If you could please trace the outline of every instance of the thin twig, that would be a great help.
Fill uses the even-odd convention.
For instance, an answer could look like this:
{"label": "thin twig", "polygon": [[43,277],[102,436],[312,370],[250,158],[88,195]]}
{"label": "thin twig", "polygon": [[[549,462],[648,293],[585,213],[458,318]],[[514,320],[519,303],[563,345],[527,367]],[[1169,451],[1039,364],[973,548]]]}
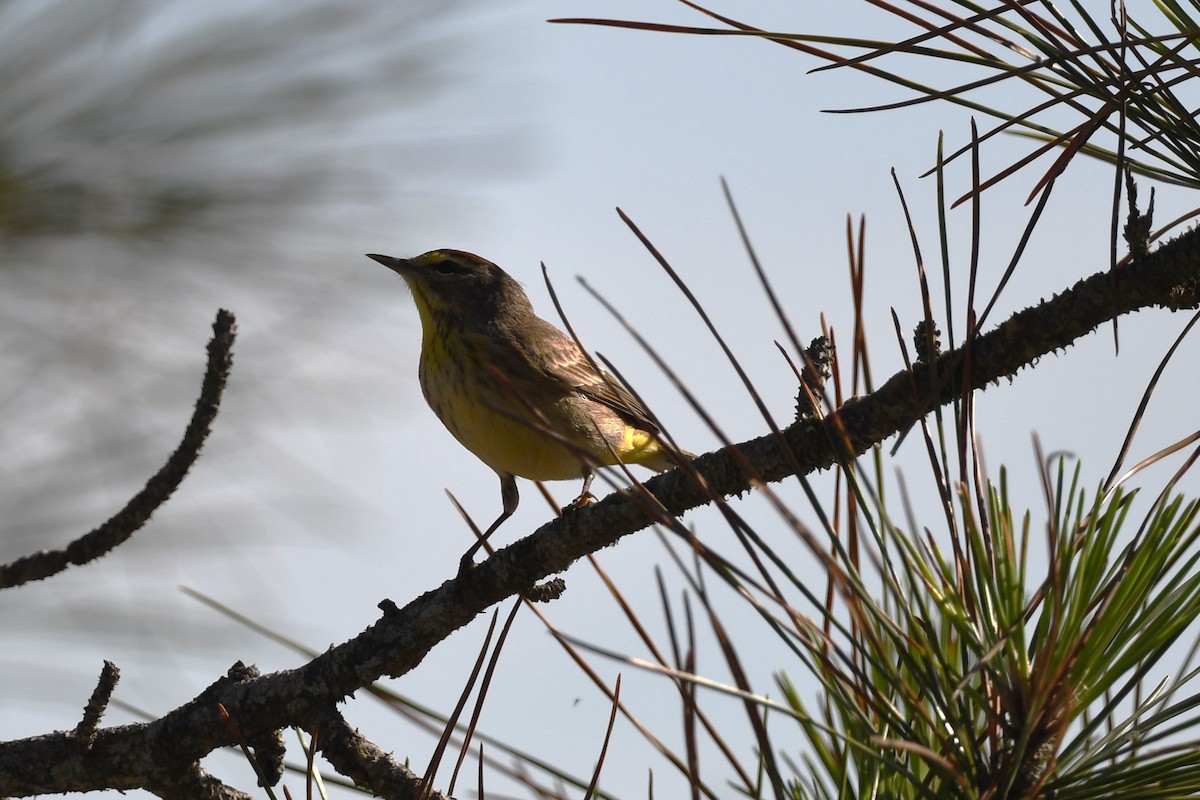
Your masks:
{"label": "thin twig", "polygon": [[124,508],[98,527],[61,549],[40,551],[0,566],[0,589],[10,588],[57,574],[72,565],[82,565],[103,556],[128,540],[173,493],[194,464],[211,429],[232,364],[232,348],[236,335],[235,317],[222,308],[213,323],[214,335],[208,346],[208,364],[193,415],[177,448],[158,471]]}

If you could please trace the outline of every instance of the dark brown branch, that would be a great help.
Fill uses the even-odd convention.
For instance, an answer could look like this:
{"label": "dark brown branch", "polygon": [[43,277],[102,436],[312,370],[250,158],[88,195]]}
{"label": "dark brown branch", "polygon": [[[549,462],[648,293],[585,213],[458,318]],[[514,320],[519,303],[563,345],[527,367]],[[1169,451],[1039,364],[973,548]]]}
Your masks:
{"label": "dark brown branch", "polygon": [[[356,786],[363,788],[380,797],[407,800],[421,796],[422,778],[352,728],[334,708],[330,707],[312,717],[305,725],[314,742],[325,758],[339,773],[352,780]],[[449,800],[448,796],[432,789],[426,796],[431,800]]]}
{"label": "dark brown branch", "polygon": [[144,786],[148,791],[165,800],[260,800],[254,795],[245,793],[230,787],[206,772],[196,763],[174,775],[156,778]]}
{"label": "dark brown branch", "polygon": [[84,710],[83,717],[75,729],[74,734],[81,748],[86,751],[91,749],[100,719],[106,709],[120,676],[120,671],[112,662],[105,660],[97,685]]}
{"label": "dark brown branch", "polygon": [[[217,707],[218,713],[256,774],[259,787],[272,787],[278,784],[284,772],[284,759],[286,751],[282,730],[268,731],[251,741],[243,735],[236,721],[224,706],[218,702]],[[234,666],[233,670],[244,673],[239,678],[246,679],[260,675],[256,667],[245,668],[240,662]]]}
{"label": "dark brown branch", "polygon": [[218,312],[213,325],[214,335],[208,346],[208,365],[193,415],[178,447],[163,466],[119,512],[95,529],[72,542],[64,549],[39,551],[0,566],[0,589],[9,588],[52,576],[72,565],[80,565],[101,557],[129,539],[174,492],[197,459],[215,418],[232,363],[232,347],[236,334],[235,315],[223,309]]}
{"label": "dark brown branch", "polygon": [[[197,762],[214,748],[198,743],[191,729],[198,720],[211,719],[224,730],[216,709],[222,695],[229,687],[260,677],[257,669],[238,663],[194,699],[163,718],[150,723],[128,725],[94,731],[91,748],[83,748],[74,732],[61,731],[17,741],[0,743],[0,797],[107,788],[123,790],[145,787],[162,796],[202,796],[182,789],[174,794],[164,794],[154,787],[190,786],[204,773],[198,772]],[[227,733],[225,744],[234,743]]]}
{"label": "dark brown branch", "polygon": [[269,735],[265,735],[251,743],[257,768],[257,772],[263,776],[269,786],[276,786],[282,778],[285,770],[284,759],[287,752],[282,729],[277,729]]}
{"label": "dark brown branch", "polygon": [[[566,569],[572,562],[653,523],[644,503],[632,502],[626,493],[614,493],[597,504],[569,511],[460,576],[400,607],[385,600],[381,618],[359,635],[296,669],[256,677],[247,670],[217,682],[194,700],[155,722],[98,730],[91,752],[82,755],[72,733],[58,733],[0,744],[0,796],[148,786],[148,776],[178,773],[216,748],[233,743],[216,710],[218,702],[237,717],[241,731],[251,739],[292,724],[324,718],[330,706],[381,677],[403,675],[417,665],[432,648],[493,603],[523,591],[542,578]],[[856,456],[898,432],[931,403],[947,404],[964,383],[979,390],[1066,346],[1116,316],[1154,306],[1176,309],[1195,307],[1200,299],[1200,232],[1192,230],[1128,266],[1095,274],[1050,300],[1016,314],[995,329],[973,340],[969,372],[956,351],[892,376],[876,393],[849,401],[826,420],[802,420],[786,428],[781,437],[765,436],[698,458],[694,463],[709,486],[706,491],[685,470],[675,470],[647,481],[645,486],[671,515],[708,503],[710,493],[728,496],[750,490],[754,479],[774,481],[828,467],[841,458]],[[373,759],[378,750],[345,727],[319,731],[332,760],[350,747]],[[942,386],[933,398],[921,397],[913,387]],[[740,463],[752,464],[758,476],[749,476]],[[932,376],[948,374],[950,380],[935,381]],[[338,769],[360,768],[340,761]],[[355,779],[378,780],[364,774]]]}
{"label": "dark brown branch", "polygon": [[[1113,318],[1142,308],[1159,307],[1177,310],[1200,305],[1200,232],[1192,231],[1174,239],[1136,263],[1115,270],[1096,273],[1049,300],[1017,313],[971,343],[972,353],[966,384],[981,390],[1081,338]],[[782,439],[769,435],[735,445],[764,481],[776,482],[796,474],[784,449],[790,450],[802,474],[829,467],[838,461],[832,442],[841,442],[842,457],[856,457],[907,427],[918,414],[952,401],[964,384],[964,368],[959,350],[942,354],[934,365],[916,364],[913,373],[899,371],[871,395],[850,400],[824,422],[803,420],[785,429]],[[574,561],[652,523],[642,507],[615,493],[592,506],[565,514],[486,561],[472,574],[479,589],[489,596],[495,585],[516,586],[564,569]],[[713,493],[727,497],[750,490],[753,484],[729,449],[699,457],[694,463]],[[708,502],[708,494],[680,469],[648,480],[645,485],[671,514],[677,515]],[[933,375],[948,375],[935,397],[916,397],[912,388],[934,386]]]}

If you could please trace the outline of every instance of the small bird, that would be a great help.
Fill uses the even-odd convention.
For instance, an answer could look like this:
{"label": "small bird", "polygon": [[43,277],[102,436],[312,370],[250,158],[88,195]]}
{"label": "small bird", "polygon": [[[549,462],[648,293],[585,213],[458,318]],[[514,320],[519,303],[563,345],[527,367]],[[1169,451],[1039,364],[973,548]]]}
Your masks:
{"label": "small bird", "polygon": [[645,406],[611,375],[593,365],[569,335],[536,315],[526,294],[518,282],[491,261],[463,251],[442,248],[408,259],[376,254],[366,256],[400,274],[412,292],[423,327],[419,380],[426,402],[459,442],[498,474],[501,482],[502,513],[463,557],[461,568],[469,568],[476,549],[517,509],[519,498],[516,476],[539,481],[583,478],[582,493],[571,505],[586,503],[595,467],[619,463],[638,464],[660,472],[694,456],[666,445]]}

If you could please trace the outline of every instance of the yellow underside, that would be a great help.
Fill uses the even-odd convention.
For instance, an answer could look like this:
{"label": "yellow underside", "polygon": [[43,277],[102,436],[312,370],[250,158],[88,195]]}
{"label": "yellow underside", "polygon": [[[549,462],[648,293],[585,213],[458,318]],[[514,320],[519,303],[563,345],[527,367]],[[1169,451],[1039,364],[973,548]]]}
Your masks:
{"label": "yellow underside", "polygon": [[579,396],[565,398],[549,408],[541,408],[544,420],[538,420],[525,408],[518,409],[505,403],[507,410],[519,416],[522,422],[482,403],[463,402],[464,398],[460,395],[446,403],[444,397],[439,415],[445,425],[464,446],[495,471],[537,480],[559,480],[580,477],[590,467],[622,463],[659,465],[664,459],[657,440],[647,433],[627,424],[606,407]]}
{"label": "yellow underside", "polygon": [[[660,471],[671,466],[657,440],[650,434],[626,423],[615,411],[580,394],[529,377],[518,387],[496,379],[487,345],[478,335],[456,335],[437,319],[420,291],[413,291],[424,328],[420,382],[427,401],[442,422],[463,445],[496,472],[537,480],[562,480],[580,477],[590,467],[620,463],[641,464]],[[514,396],[514,391],[524,391],[522,400]]]}

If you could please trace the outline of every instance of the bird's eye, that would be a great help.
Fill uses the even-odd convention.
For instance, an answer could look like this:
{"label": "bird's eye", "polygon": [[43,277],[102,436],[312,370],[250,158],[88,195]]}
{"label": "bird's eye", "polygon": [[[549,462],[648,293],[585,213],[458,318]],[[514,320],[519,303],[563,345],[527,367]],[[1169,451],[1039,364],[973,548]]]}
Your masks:
{"label": "bird's eye", "polygon": [[438,262],[432,265],[432,269],[437,273],[441,275],[450,275],[455,274],[458,270],[458,265],[452,260],[447,259]]}

